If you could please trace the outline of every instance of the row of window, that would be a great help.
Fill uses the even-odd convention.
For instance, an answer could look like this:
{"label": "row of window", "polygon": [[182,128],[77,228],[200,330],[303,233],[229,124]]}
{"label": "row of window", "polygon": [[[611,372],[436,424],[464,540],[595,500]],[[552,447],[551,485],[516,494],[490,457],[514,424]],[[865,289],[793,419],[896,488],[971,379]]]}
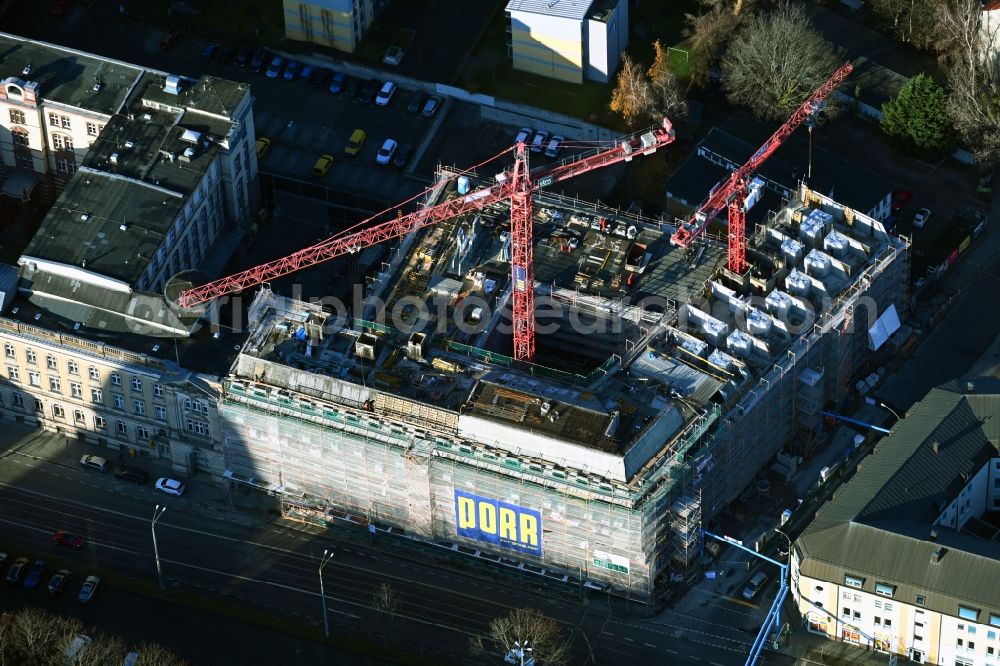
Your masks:
{"label": "row of window", "polygon": [[71,121],[70,117],[50,112],[48,115],[49,125],[53,127],[60,127],[64,129],[71,129]]}
{"label": "row of window", "polygon": [[[56,393],[61,393],[61,377],[48,376],[49,390]],[[28,382],[31,386],[41,387],[40,375],[39,371],[27,370]],[[11,381],[20,382],[20,369],[16,366],[7,366],[8,377]],[[72,397],[81,398],[81,384],[70,382]],[[140,394],[143,390],[142,381],[137,378],[132,378],[132,391]],[[153,384],[153,395],[158,398],[163,398],[164,394],[163,386],[159,384]],[[195,400],[195,406],[193,410],[208,414],[207,406]],[[116,373],[112,373],[111,378],[112,385],[121,387],[121,377]]]}
{"label": "row of window", "polygon": [[[45,356],[46,369],[58,371],[58,359],[52,354]],[[79,376],[80,372],[79,363],[70,359],[67,363],[67,370],[70,375]],[[38,364],[37,352],[29,348],[25,350],[25,356],[27,363],[34,365]],[[97,367],[89,366],[88,373],[90,380],[97,382],[101,381],[101,372]],[[143,392],[143,381],[138,377],[131,377],[131,387],[133,392]],[[109,374],[110,385],[122,386],[122,374],[114,371]],[[16,359],[16,350],[12,344],[6,342],[4,351],[7,359]],[[163,386],[159,384],[154,384],[153,391],[156,397],[163,397]],[[17,370],[11,367],[12,370]]]}

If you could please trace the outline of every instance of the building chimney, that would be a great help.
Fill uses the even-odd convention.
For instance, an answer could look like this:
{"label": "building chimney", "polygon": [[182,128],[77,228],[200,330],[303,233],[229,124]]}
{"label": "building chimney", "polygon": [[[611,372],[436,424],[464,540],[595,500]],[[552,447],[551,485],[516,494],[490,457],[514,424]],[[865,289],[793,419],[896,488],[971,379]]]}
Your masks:
{"label": "building chimney", "polygon": [[966,388],[967,393],[971,394],[975,392],[975,383],[972,381],[967,381]]}
{"label": "building chimney", "polygon": [[930,535],[930,540],[935,542],[938,536],[936,530],[931,530]]}
{"label": "building chimney", "polygon": [[942,547],[937,549],[932,553],[931,560],[932,564],[936,564],[940,562],[946,552],[946,549]]}

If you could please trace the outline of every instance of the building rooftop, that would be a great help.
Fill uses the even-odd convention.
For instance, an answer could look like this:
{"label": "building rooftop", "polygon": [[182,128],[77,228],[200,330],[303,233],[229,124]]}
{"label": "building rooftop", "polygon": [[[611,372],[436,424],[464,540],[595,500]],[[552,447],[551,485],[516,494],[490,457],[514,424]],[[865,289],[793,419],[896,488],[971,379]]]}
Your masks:
{"label": "building rooftop", "polygon": [[510,0],[505,8],[507,12],[515,11],[532,13],[555,17],[580,20],[585,18],[595,0]]}
{"label": "building rooftop", "polygon": [[982,535],[972,519],[961,532],[948,525],[945,510],[980,470],[1000,454],[1000,399],[1000,380],[986,378],[950,383],[934,389],[900,421],[832,500],[822,507],[796,544],[801,554],[801,572],[811,577],[834,581],[843,580],[844,574],[864,578],[864,589],[873,593],[876,581],[896,586],[894,597],[912,604],[917,594],[926,597],[925,607],[950,615],[958,616],[958,604],[987,609],[1000,616],[1000,544],[995,537],[995,528]]}
{"label": "building rooftop", "polygon": [[[35,41],[5,33],[0,33],[0,79],[12,78],[39,83],[41,97],[46,100],[107,115],[114,114],[122,107],[130,91],[144,72],[139,67],[50,44]],[[101,89],[96,92],[92,89],[99,80]],[[30,72],[25,75],[24,70],[30,64]]]}

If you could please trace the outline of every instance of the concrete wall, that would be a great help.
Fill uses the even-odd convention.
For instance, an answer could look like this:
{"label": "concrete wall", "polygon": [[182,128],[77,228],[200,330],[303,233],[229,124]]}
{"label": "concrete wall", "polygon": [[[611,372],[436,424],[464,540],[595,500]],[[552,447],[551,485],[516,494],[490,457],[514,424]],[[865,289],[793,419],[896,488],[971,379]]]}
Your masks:
{"label": "concrete wall", "polygon": [[574,83],[582,83],[584,71],[584,48],[583,23],[576,20],[527,12],[511,11],[510,16],[513,65],[515,69]]}

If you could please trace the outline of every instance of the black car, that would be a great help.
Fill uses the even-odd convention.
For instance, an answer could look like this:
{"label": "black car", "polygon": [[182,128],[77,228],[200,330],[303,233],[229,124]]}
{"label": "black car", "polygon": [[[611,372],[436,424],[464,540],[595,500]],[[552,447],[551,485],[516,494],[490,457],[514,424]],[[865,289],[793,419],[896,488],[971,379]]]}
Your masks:
{"label": "black car", "polygon": [[413,149],[412,145],[408,143],[399,144],[392,161],[393,165],[401,169],[405,167],[412,157]]}
{"label": "black car", "polygon": [[245,68],[247,65],[251,57],[251,53],[249,49],[245,48],[239,48],[236,52],[233,58],[233,64],[240,68]]}
{"label": "black car", "polygon": [[369,79],[364,85],[358,95],[358,101],[363,104],[368,104],[373,101],[381,86],[381,83],[376,79]]}
{"label": "black car", "polygon": [[63,590],[72,577],[72,572],[66,569],[63,569],[53,576],[48,584],[47,588],[50,595],[55,596]]}
{"label": "black car", "polygon": [[119,465],[115,470],[114,473],[117,478],[130,482],[140,484],[146,483],[148,479],[148,474],[144,471],[140,469],[123,465]]}
{"label": "black car", "polygon": [[410,101],[406,106],[406,111],[409,113],[416,114],[420,113],[420,109],[424,108],[424,104],[427,100],[427,94],[416,90],[410,97]]}
{"label": "black car", "polygon": [[268,52],[262,48],[258,48],[254,53],[249,63],[249,69],[255,74],[259,74],[267,64],[270,58]]}
{"label": "black car", "polygon": [[228,46],[224,46],[219,49],[218,61],[223,64],[232,64],[237,53],[237,49],[234,47]]}
{"label": "black car", "polygon": [[324,68],[317,68],[313,70],[309,83],[312,87],[320,89],[325,88],[329,83],[332,76],[331,70]]}
{"label": "black car", "polygon": [[356,78],[348,76],[343,88],[343,94],[348,100],[358,96],[360,87],[361,86],[360,81]]}
{"label": "black car", "polygon": [[210,62],[215,58],[219,51],[219,45],[216,43],[210,43],[203,48],[201,54],[201,59],[206,62]]}

